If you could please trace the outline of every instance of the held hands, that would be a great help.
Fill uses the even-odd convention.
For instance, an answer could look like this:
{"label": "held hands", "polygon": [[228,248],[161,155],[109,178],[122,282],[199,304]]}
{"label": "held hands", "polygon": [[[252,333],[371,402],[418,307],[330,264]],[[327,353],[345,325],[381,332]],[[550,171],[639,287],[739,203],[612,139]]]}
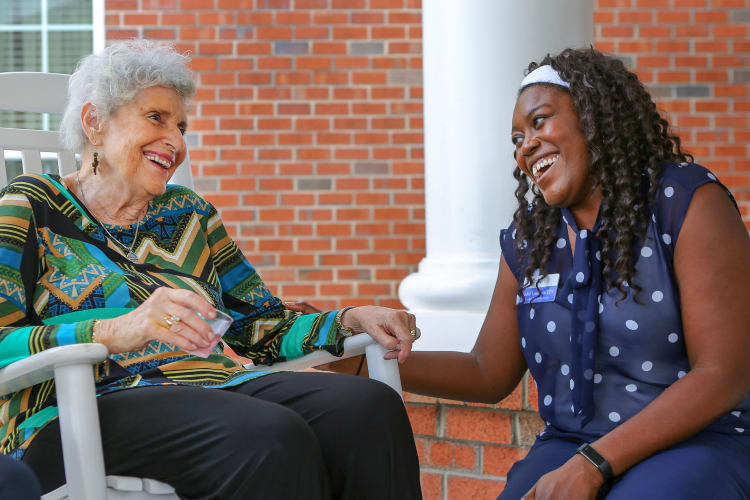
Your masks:
{"label": "held hands", "polygon": [[[356,332],[367,332],[376,341],[389,351],[385,354],[385,359],[398,359],[399,363],[403,363],[411,352],[411,345],[419,337],[416,328],[416,320],[414,315],[405,312],[377,306],[361,306],[347,310],[342,319],[344,326],[350,327]],[[285,302],[284,304],[287,309],[305,314],[317,313],[321,311],[305,302]],[[414,336],[410,333],[414,331]]]}
{"label": "held hands", "polygon": [[415,316],[406,312],[377,306],[361,306],[349,310],[343,315],[342,322],[344,326],[350,327],[356,332],[366,332],[388,351],[385,355],[384,359],[398,359],[398,363],[403,363],[411,353],[412,344],[419,337],[416,328],[416,320]]}
{"label": "held hands", "polygon": [[523,496],[523,500],[594,500],[603,482],[603,475],[581,455],[575,454],[562,466],[542,476],[532,488]]}
{"label": "held hands", "polygon": [[95,342],[104,344],[112,354],[139,350],[152,340],[160,340],[174,345],[181,349],[207,355],[216,345],[221,338],[214,334],[207,322],[198,317],[194,311],[200,312],[207,319],[213,319],[217,316],[215,310],[211,304],[194,292],[161,287],[156,290],[147,300],[134,310],[120,317],[100,321],[94,331]]}

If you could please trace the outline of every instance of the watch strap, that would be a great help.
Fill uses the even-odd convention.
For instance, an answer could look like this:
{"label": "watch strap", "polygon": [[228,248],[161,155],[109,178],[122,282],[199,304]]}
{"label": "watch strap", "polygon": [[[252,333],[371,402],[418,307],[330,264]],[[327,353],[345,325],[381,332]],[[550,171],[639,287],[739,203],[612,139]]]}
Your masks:
{"label": "watch strap", "polygon": [[605,483],[612,479],[613,475],[612,467],[606,459],[601,455],[588,443],[584,443],[577,449],[576,453],[580,454],[596,467],[603,476]]}

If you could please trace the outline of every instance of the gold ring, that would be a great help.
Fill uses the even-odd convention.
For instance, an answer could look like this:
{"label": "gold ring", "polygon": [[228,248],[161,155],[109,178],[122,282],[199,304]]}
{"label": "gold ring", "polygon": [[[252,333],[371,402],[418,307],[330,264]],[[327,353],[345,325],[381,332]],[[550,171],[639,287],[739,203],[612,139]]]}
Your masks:
{"label": "gold ring", "polygon": [[170,314],[166,314],[163,319],[166,324],[170,327],[177,324],[181,322],[181,318],[175,315]]}
{"label": "gold ring", "polygon": [[411,329],[410,332],[409,332],[412,337],[416,339],[417,338],[417,334],[416,329]]}

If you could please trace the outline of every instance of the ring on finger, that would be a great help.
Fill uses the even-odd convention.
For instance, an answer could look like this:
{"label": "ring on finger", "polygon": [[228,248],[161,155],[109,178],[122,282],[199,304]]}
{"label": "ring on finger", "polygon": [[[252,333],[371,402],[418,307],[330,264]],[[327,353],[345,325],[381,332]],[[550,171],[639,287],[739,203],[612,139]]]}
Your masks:
{"label": "ring on finger", "polygon": [[409,333],[412,337],[412,338],[416,339],[417,337],[417,332],[415,328],[412,328]]}
{"label": "ring on finger", "polygon": [[178,316],[172,314],[168,314],[163,317],[164,322],[170,327],[171,327],[181,322],[181,318]]}

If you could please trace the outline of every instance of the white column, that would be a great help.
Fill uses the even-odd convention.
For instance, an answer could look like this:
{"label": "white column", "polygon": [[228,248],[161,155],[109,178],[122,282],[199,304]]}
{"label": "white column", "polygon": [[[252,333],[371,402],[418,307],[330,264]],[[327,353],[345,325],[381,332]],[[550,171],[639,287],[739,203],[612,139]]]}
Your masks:
{"label": "white column", "polygon": [[593,40],[593,0],[526,0],[519,2],[504,0],[423,0],[423,24],[426,214],[426,257],[420,262],[418,271],[404,279],[399,288],[400,301],[416,316],[423,336],[414,346],[420,350],[471,350],[482,323],[496,279],[500,255],[499,231],[510,223],[515,206],[512,151],[510,139],[511,118],[519,84],[528,63],[568,47],[588,46]]}

